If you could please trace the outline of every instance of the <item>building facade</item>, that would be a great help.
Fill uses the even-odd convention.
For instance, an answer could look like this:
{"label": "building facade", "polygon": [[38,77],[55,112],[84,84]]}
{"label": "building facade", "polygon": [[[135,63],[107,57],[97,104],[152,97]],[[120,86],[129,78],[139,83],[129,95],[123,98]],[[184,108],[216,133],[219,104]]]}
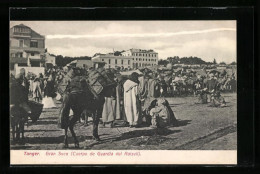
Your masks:
{"label": "building facade", "polygon": [[133,59],[135,59],[131,56],[116,56],[112,53],[108,53],[110,54],[96,54],[92,57],[92,61],[95,62],[103,62],[105,63],[104,68],[119,68],[124,69],[128,68],[133,68]]}
{"label": "building facade", "polygon": [[14,26],[10,29],[10,63],[11,69],[14,68],[15,63],[19,66],[42,67],[43,66],[45,61],[44,59],[45,45],[45,37],[39,34],[33,30],[29,27],[22,24]]}
{"label": "building facade", "polygon": [[121,53],[123,57],[131,57],[132,59],[132,67],[135,68],[151,66],[155,66],[158,65],[158,53],[152,50],[132,49],[134,48],[131,49],[126,51],[125,51]]}
{"label": "building facade", "polygon": [[50,53],[46,53],[44,54],[45,62],[45,67],[57,66],[56,65],[56,57],[50,54]]}
{"label": "building facade", "polygon": [[87,59],[86,59],[80,58],[82,59],[77,59],[67,64],[66,66],[69,66],[83,68],[90,68],[94,66],[94,64],[91,60]]}

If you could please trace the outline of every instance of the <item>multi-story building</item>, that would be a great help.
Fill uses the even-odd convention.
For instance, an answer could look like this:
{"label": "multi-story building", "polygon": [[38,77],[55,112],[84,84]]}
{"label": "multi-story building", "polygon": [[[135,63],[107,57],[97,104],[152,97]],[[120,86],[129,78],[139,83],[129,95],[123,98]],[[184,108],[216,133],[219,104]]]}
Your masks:
{"label": "multi-story building", "polygon": [[158,53],[152,50],[132,49],[134,48],[131,49],[123,52],[122,51],[122,56],[132,58],[132,67],[135,68],[141,67],[154,66],[158,65]]}
{"label": "multi-story building", "polygon": [[96,54],[92,57],[92,61],[95,62],[103,62],[105,63],[104,68],[116,68],[118,67],[126,69],[127,68],[133,68],[133,57],[131,56],[116,56],[112,53],[104,54],[98,54],[100,53]]}
{"label": "multi-story building", "polygon": [[10,65],[11,71],[16,63],[19,66],[40,67],[44,66],[45,61],[44,59],[45,45],[45,37],[39,34],[33,30],[29,27],[22,24],[18,25],[14,25],[10,30]]}

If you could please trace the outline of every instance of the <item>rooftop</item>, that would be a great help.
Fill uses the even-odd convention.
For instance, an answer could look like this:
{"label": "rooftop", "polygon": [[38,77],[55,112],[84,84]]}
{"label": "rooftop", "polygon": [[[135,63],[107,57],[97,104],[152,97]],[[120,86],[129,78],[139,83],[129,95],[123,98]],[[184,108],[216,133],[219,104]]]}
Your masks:
{"label": "rooftop", "polygon": [[[16,25],[12,27],[11,28],[11,29],[15,27],[21,27],[30,29],[31,32],[27,34],[31,34],[29,35],[33,38],[44,38],[42,39],[46,38],[42,35],[36,32],[29,27],[23,24],[18,24],[20,25]],[[13,32],[9,33],[12,35],[13,35]],[[18,33],[20,32],[16,32],[14,33]]]}
{"label": "rooftop", "polygon": [[137,49],[132,48],[132,49],[129,50],[132,52],[145,53],[156,53],[154,50],[150,49],[149,50]]}
{"label": "rooftop", "polygon": [[134,57],[128,56],[130,57],[122,56],[116,56],[112,53],[104,54],[102,54],[98,53],[100,54],[95,54],[92,58],[92,59],[99,58],[122,58],[127,59],[131,59]]}

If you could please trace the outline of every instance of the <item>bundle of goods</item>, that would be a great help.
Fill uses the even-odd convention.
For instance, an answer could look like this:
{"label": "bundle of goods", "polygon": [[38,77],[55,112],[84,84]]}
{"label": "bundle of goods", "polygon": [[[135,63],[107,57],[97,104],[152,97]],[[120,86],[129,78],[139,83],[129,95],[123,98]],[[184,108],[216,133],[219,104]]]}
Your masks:
{"label": "bundle of goods", "polygon": [[28,101],[28,104],[31,110],[31,114],[29,114],[29,116],[31,119],[33,123],[37,121],[39,118],[42,112],[43,106],[43,104],[32,101]]}
{"label": "bundle of goods", "polygon": [[96,93],[99,94],[103,91],[104,88],[112,85],[115,85],[116,83],[115,81],[107,76],[106,71],[102,69],[97,69],[99,70],[90,70],[88,76],[88,82],[89,84]]}

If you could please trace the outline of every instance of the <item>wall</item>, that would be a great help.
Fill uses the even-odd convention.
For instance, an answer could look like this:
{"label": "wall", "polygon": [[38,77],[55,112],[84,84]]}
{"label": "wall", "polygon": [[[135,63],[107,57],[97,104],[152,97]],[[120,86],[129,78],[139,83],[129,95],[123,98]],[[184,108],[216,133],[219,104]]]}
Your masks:
{"label": "wall", "polygon": [[50,63],[54,65],[55,67],[56,65],[56,58],[53,56],[46,56],[46,62],[44,63]]}
{"label": "wall", "polygon": [[93,62],[90,60],[77,60],[77,62],[76,66],[79,67],[83,68],[84,65],[84,63],[87,68],[93,67]]}
{"label": "wall", "polygon": [[31,53],[27,53],[28,58],[35,59],[40,59],[41,58],[39,53],[34,53],[34,56],[31,55]]}

